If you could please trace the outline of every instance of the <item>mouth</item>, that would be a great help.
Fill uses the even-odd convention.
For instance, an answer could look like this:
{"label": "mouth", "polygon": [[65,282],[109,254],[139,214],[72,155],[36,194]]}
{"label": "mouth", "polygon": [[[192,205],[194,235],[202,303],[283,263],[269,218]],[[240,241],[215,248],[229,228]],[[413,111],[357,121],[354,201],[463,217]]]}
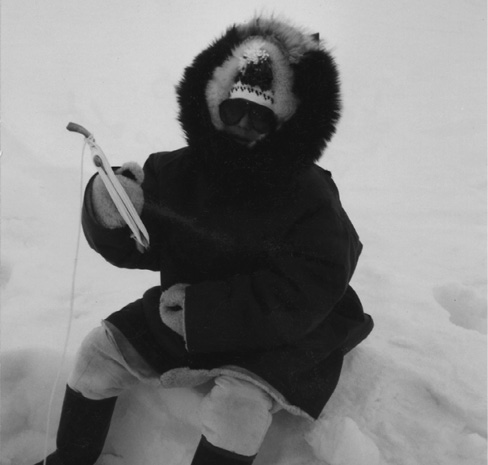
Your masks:
{"label": "mouth", "polygon": [[248,147],[251,147],[255,145],[255,141],[249,139],[245,137],[235,134],[226,133],[225,135],[227,139],[232,141],[240,145]]}
{"label": "mouth", "polygon": [[247,139],[247,138],[236,135],[232,135],[232,139],[242,145],[250,145],[254,143],[254,141]]}

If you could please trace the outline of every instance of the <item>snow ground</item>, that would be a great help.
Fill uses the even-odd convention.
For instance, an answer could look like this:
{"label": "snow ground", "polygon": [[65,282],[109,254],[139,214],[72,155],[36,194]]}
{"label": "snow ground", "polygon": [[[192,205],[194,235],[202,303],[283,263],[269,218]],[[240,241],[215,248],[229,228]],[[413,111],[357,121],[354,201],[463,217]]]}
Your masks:
{"label": "snow ground", "polygon": [[[343,203],[366,245],[353,284],[377,324],[372,336],[348,356],[339,386],[316,425],[283,413],[277,414],[256,465],[416,465],[420,464],[477,465],[486,463],[486,7],[482,0],[444,2],[440,0],[301,1],[195,1],[117,0],[70,2],[62,0],[4,0],[1,15],[2,46],[1,269],[1,465],[29,465],[42,457],[49,397],[60,362],[68,323],[69,303],[80,203],[80,170],[87,180],[94,170],[87,159],[80,169],[81,138],[64,130],[70,120],[90,128],[114,165],[131,159],[142,163],[152,151],[178,148],[184,143],[176,119],[174,89],[183,69],[203,47],[231,23],[249,18],[255,10],[275,11],[321,33],[337,58],[343,81],[344,117],[320,164],[331,170],[341,191]],[[157,390],[142,386],[121,398],[101,465],[188,465],[199,435],[198,405],[208,386],[199,389]],[[50,440],[51,449],[65,383],[76,349],[86,333],[108,314],[138,297],[159,278],[154,273],[119,270],[108,265],[82,242],[79,256],[72,327],[53,409]]]}

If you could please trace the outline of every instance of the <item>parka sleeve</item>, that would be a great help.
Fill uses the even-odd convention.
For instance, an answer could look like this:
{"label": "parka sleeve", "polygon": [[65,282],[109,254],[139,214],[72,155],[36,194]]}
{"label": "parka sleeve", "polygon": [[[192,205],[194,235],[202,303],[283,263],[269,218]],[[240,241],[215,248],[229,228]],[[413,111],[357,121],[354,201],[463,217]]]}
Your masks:
{"label": "parka sleeve", "polygon": [[292,344],[300,340],[321,324],[344,294],[354,271],[362,246],[352,225],[344,212],[339,212],[329,206],[324,206],[295,226],[287,239],[287,247],[280,251],[269,255],[266,267],[248,275],[237,275],[226,281],[204,282],[187,287],[185,302],[185,333],[187,348],[190,353],[201,353],[260,350]]}
{"label": "parka sleeve", "polygon": [[[82,213],[82,227],[89,246],[104,257],[110,263],[120,268],[143,269],[159,271],[160,265],[159,254],[156,247],[151,247],[142,253],[137,249],[135,241],[131,237],[131,231],[128,226],[112,229],[107,228],[100,224],[96,218],[92,203],[92,188],[94,176],[89,182],[85,191]],[[150,162],[151,156],[144,166],[144,172],[145,178],[142,186],[144,193],[145,203],[141,215],[141,219],[148,231],[151,245],[157,243],[157,229],[152,226],[152,221],[146,210],[147,199],[156,196],[156,177]]]}

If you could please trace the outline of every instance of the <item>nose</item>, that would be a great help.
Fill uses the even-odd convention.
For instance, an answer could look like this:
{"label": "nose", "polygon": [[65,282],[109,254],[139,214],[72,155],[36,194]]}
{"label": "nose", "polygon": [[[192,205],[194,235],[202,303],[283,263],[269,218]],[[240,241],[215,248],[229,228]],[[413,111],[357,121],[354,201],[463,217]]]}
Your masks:
{"label": "nose", "polygon": [[246,113],[237,124],[238,127],[243,129],[247,130],[251,129],[251,127],[248,113]]}

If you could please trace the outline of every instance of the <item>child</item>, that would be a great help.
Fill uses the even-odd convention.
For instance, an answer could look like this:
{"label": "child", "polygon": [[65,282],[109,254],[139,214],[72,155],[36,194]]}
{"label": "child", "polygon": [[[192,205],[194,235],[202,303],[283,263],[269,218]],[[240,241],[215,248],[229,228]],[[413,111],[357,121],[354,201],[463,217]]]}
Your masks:
{"label": "child", "polygon": [[373,327],[350,283],[362,246],[340,202],[331,174],[315,164],[334,132],[340,109],[337,67],[317,36],[277,20],[257,17],[245,24],[234,26],[199,55],[186,70],[177,90],[180,109],[179,117],[189,145],[177,151],[152,154],[142,168],[131,162],[115,170],[150,233],[151,249],[140,253],[98,176],[93,177],[86,190],[83,217],[84,232],[91,247],[115,266],[159,271],[162,284],[147,291],[141,299],[112,314],[85,338],[68,382],[57,438],[57,450],[45,460],[48,465],[93,465],[102,450],[118,394],[141,381],[162,387],[194,386],[213,379],[215,384],[201,405],[202,434],[192,464],[227,465],[253,463],[276,410],[281,409],[316,420],[337,385],[344,355],[367,336]]}

